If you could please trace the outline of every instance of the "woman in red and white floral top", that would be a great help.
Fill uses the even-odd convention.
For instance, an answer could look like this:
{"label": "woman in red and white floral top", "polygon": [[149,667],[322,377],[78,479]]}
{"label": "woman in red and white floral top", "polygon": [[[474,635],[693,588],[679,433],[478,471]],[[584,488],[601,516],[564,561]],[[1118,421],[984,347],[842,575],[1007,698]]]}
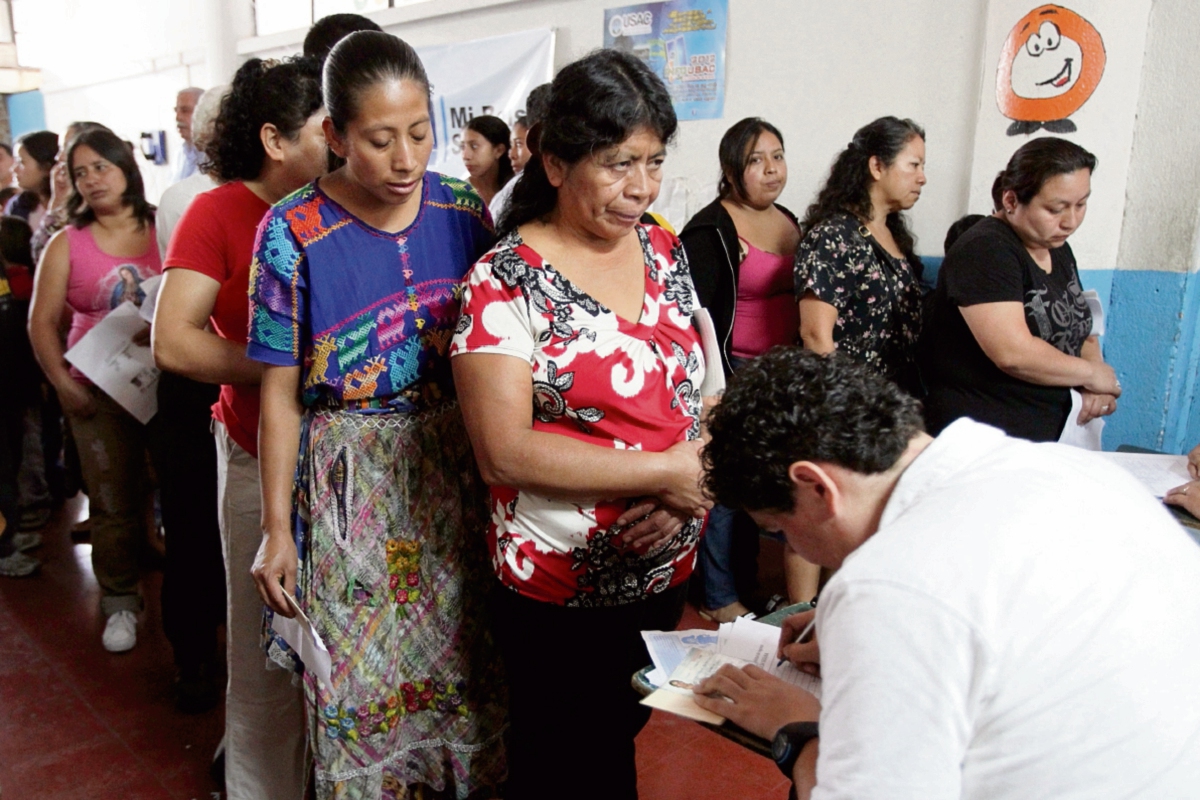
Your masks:
{"label": "woman in red and white floral top", "polygon": [[495,593],[496,631],[510,684],[509,797],[636,798],[633,739],[650,715],[630,689],[630,676],[650,660],[639,635],[643,629],[672,629],[679,620],[708,501],[699,488],[700,384],[705,370],[699,337],[692,325],[695,298],[681,245],[672,233],[637,222],[658,194],[665,148],[677,126],[669,95],[657,77],[634,57],[608,49],[566,66],[554,81],[546,120],[530,132],[532,155],[501,224],[502,239],[468,274],[452,353],[456,386],[481,471],[491,487],[492,515],[488,536],[499,584]]}

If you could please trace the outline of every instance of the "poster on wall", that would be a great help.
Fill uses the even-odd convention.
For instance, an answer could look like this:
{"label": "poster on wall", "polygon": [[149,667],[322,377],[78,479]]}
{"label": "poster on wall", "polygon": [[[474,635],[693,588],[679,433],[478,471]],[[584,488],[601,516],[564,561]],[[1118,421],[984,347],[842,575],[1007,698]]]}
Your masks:
{"label": "poster on wall", "polygon": [[604,21],[604,47],[631,52],[650,66],[663,80],[672,97],[676,114],[680,120],[714,119],[723,117],[728,0],[667,0],[663,2],[644,3],[606,10]]}
{"label": "poster on wall", "polygon": [[1112,270],[1117,264],[1126,189],[1150,10],[1153,0],[1125,0],[1118,4],[1060,0],[1060,4],[1026,0],[993,0],[988,3],[983,60],[985,82],[977,110],[969,203],[972,213],[989,213],[992,209],[991,186],[1016,149],[1036,137],[1055,136],[1077,143],[1097,156],[1098,167],[1091,179],[1091,193],[1086,220],[1069,240],[1087,288],[1089,270]]}
{"label": "poster on wall", "polygon": [[550,29],[542,29],[465,42],[416,48],[431,82],[435,142],[428,169],[464,179],[467,174],[461,159],[463,129],[473,117],[493,114],[511,126],[517,114],[523,111],[528,92],[553,78],[554,33]]}

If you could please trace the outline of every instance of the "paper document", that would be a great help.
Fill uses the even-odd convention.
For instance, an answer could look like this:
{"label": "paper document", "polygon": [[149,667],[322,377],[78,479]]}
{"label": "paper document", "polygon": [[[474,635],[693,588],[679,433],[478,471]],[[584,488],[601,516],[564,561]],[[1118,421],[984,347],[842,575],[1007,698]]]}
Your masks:
{"label": "paper document", "polygon": [[700,390],[702,397],[716,397],[722,394],[726,387],[720,347],[716,335],[715,328],[709,313],[706,309],[699,307],[694,310],[693,317],[701,337],[701,342],[705,360],[705,376],[701,383]]}
{"label": "paper document", "polygon": [[717,649],[718,637],[717,632],[697,629],[681,631],[643,631],[642,635],[656,670],[646,677],[654,687],[661,686],[692,649],[713,650]]}
{"label": "paper document", "polygon": [[719,640],[717,650],[720,654],[754,664],[765,671],[805,690],[820,699],[821,687],[820,679],[803,672],[787,661],[780,666],[776,655],[782,629],[772,625],[744,618],[739,618],[730,623],[723,624],[718,632]]}
{"label": "paper document", "polygon": [[90,380],[143,424],[148,423],[157,411],[156,389],[159,375],[149,346],[134,344],[133,338],[147,329],[147,323],[141,318],[138,307],[128,300],[110,312],[65,354],[65,358]]}
{"label": "paper document", "polygon": [[304,664],[306,671],[311,671],[318,680],[328,691],[332,692],[331,671],[331,658],[326,646],[298,605],[293,597],[284,592],[296,613],[296,618],[290,619],[274,613],[270,624],[272,629],[290,646]]}
{"label": "paper document", "polygon": [[1097,291],[1092,289],[1081,292],[1081,296],[1087,304],[1092,314],[1093,324],[1091,331],[1091,335],[1104,335],[1105,331],[1105,320],[1104,309],[1099,295]]}
{"label": "paper document", "polygon": [[1102,435],[1106,422],[1104,417],[1095,418],[1084,425],[1079,425],[1077,421],[1082,408],[1082,395],[1078,390],[1070,389],[1072,406],[1063,430],[1060,436],[1059,443],[1099,452],[1102,448]]}
{"label": "paper document", "polygon": [[699,707],[694,700],[692,687],[727,664],[739,667],[754,664],[765,671],[821,699],[821,681],[785,661],[781,666],[776,655],[781,628],[745,618],[739,618],[733,622],[722,624],[717,632],[698,630],[667,632],[642,632],[656,667],[646,678],[657,689],[641,701],[645,705],[709,724],[721,724],[725,718]]}
{"label": "paper document", "polygon": [[1147,487],[1155,497],[1162,498],[1170,489],[1188,482],[1192,479],[1187,469],[1187,459],[1185,455],[1104,452],[1096,454],[1124,468]]}
{"label": "paper document", "polygon": [[153,323],[154,314],[156,306],[160,286],[162,279],[162,275],[154,275],[141,282],[140,287],[145,296],[140,306],[140,315],[147,323]]}

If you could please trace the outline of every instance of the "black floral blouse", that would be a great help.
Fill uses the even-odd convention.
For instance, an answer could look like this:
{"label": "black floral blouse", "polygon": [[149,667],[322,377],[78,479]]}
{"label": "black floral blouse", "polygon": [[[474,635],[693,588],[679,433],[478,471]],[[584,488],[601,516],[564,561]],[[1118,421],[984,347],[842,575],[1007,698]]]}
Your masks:
{"label": "black floral blouse", "polygon": [[919,387],[916,376],[916,345],[921,329],[922,297],[918,271],[920,267],[886,253],[881,246],[873,246],[860,222],[851,214],[839,214],[819,223],[805,235],[798,248],[794,270],[794,283],[797,300],[810,291],[820,300],[834,306],[839,313],[832,337],[838,349],[895,381],[910,392]]}

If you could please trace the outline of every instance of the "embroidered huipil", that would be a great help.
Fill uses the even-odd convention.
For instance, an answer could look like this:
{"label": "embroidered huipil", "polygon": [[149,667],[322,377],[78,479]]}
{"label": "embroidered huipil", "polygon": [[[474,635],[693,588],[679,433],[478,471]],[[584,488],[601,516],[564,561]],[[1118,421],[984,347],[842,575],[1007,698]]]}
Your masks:
{"label": "embroidered huipil", "polygon": [[376,230],[350,215],[313,183],[278,203],[260,228],[251,278],[249,357],[273,365],[303,365],[302,403],[307,407],[340,407],[365,412],[421,410],[453,395],[447,351],[457,317],[463,269],[495,238],[485,224],[482,204],[466,183],[427,172],[421,209],[415,221],[400,235]]}
{"label": "embroidered huipil", "polygon": [[[295,486],[293,522],[300,566],[297,575],[297,600],[330,650],[332,687],[304,675],[318,800],[382,800],[408,795],[405,788],[419,783],[461,799],[501,781],[505,770],[502,736],[506,706],[502,677],[488,629],[489,558],[482,535],[487,523],[487,498],[453,392],[447,352],[458,316],[462,277],[494,239],[483,203],[465,182],[426,172],[415,220],[399,234],[374,229],[334,202],[316,186],[308,186],[274,206],[260,226],[252,270],[249,356],[272,365],[302,365],[303,423]],[[287,663],[277,639],[268,652]]]}
{"label": "embroidered huipil", "polygon": [[[533,383],[533,428],[605,447],[659,452],[699,436],[700,394],[704,365],[699,336],[691,324],[695,295],[678,238],[657,226],[637,226],[645,262],[645,297],[639,321],[624,320],[576,287],[514,233],[503,240],[470,271],[451,354],[496,353],[518,357],[530,363]],[[629,499],[600,499],[591,503],[568,502],[509,487],[493,487],[489,543],[497,576],[507,587],[536,600],[572,606],[609,606],[630,603],[683,582],[692,571],[702,520],[691,520],[679,534],[643,552],[624,551],[613,539],[621,532],[613,523],[629,505]]]}

